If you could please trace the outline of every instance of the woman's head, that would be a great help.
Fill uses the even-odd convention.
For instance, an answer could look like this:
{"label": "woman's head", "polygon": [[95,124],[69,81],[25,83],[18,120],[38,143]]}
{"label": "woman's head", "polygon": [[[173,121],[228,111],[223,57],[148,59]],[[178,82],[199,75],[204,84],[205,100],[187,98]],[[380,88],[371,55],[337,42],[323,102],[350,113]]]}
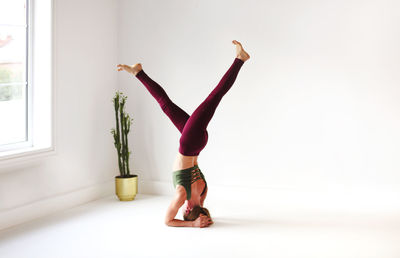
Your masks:
{"label": "woman's head", "polygon": [[206,216],[211,218],[209,211],[206,208],[198,206],[194,206],[193,209],[188,212],[185,213],[183,217],[185,221],[193,221],[197,219],[200,215],[201,214],[206,215]]}

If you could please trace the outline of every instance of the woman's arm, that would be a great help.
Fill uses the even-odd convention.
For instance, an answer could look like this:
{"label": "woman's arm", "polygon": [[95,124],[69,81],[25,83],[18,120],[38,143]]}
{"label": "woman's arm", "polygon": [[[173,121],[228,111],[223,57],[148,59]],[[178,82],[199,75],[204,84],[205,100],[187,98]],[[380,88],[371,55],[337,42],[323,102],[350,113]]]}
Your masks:
{"label": "woman's arm", "polygon": [[186,199],[186,192],[184,188],[179,187],[176,192],[176,194],[169,207],[168,208],[165,219],[165,224],[169,226],[178,227],[206,227],[213,223],[212,222],[211,219],[203,215],[201,215],[194,221],[187,221],[175,219],[176,214],[178,213],[179,209],[184,203]]}
{"label": "woman's arm", "polygon": [[207,195],[208,187],[207,187],[205,191],[201,197],[200,202],[200,206],[203,207],[204,203],[205,200]]}
{"label": "woman's arm", "polygon": [[175,219],[175,217],[178,212],[180,207],[184,204],[186,195],[185,190],[186,189],[178,188],[176,192],[175,196],[168,208],[165,219],[165,224],[169,226],[180,227],[194,227],[194,221],[186,221]]}

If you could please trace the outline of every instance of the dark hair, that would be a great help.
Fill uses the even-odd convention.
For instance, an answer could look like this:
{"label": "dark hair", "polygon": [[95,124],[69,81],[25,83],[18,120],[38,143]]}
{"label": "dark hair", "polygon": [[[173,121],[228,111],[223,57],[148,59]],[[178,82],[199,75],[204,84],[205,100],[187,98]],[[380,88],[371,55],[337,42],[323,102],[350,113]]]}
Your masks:
{"label": "dark hair", "polygon": [[211,217],[209,212],[206,208],[198,206],[195,206],[189,213],[185,214],[184,215],[183,217],[185,221],[193,221],[197,219],[200,215],[201,214],[208,216],[206,217]]}

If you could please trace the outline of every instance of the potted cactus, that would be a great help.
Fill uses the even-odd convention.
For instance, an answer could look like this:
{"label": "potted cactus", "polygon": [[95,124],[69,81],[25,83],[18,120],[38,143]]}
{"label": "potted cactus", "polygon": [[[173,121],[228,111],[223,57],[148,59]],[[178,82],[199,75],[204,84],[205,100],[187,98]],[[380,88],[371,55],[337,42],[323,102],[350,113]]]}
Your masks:
{"label": "potted cactus", "polygon": [[114,139],[114,145],[117,151],[119,171],[121,175],[115,176],[115,180],[116,194],[120,201],[130,201],[134,199],[137,193],[138,178],[137,175],[130,174],[129,161],[129,157],[131,153],[128,146],[128,133],[129,133],[131,124],[133,120],[125,111],[125,105],[127,97],[121,92],[117,91],[113,99],[113,102],[115,111],[116,127],[111,129],[111,133]]}

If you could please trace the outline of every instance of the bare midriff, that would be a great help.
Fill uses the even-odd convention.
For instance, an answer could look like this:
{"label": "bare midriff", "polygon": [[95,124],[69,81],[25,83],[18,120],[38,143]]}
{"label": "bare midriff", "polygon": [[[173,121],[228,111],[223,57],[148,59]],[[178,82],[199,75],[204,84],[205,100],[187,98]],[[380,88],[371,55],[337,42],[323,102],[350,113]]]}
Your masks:
{"label": "bare midriff", "polygon": [[196,165],[198,165],[197,160],[198,156],[186,156],[179,153],[178,154],[173,165],[173,171],[175,171],[192,167]]}

